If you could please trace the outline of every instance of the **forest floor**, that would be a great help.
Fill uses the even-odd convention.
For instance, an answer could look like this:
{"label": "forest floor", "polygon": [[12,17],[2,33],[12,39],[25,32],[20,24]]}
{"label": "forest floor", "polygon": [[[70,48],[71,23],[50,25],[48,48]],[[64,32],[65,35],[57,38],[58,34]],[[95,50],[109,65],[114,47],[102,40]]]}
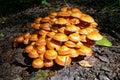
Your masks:
{"label": "forest floor", "polygon": [[[47,16],[50,12],[57,11],[62,7],[66,5],[64,1],[60,0],[60,1],[49,2],[45,5],[35,5],[26,9],[22,11],[15,12],[8,14],[2,14],[0,20],[0,34],[2,34],[0,37],[0,80],[120,80],[120,20],[120,8],[114,4],[106,7],[100,3],[100,4],[95,3],[88,1],[83,2],[70,1],[67,3],[71,8],[73,7],[77,7],[83,12],[89,14],[94,17],[95,20],[98,24],[98,30],[99,28],[101,34],[105,36],[106,38],[112,42],[112,46],[110,47],[96,46],[92,47],[92,48],[94,52],[92,57],[98,60],[97,64],[90,68],[85,68],[74,62],[71,65],[63,67],[60,67],[56,65],[50,68],[47,68],[38,70],[34,69],[30,66],[31,64],[31,60],[24,53],[24,46],[19,46],[16,48],[13,47],[13,39],[17,36],[25,33],[32,30],[28,28],[28,26],[33,20],[39,16],[42,17]],[[98,3],[100,2],[99,0]]]}

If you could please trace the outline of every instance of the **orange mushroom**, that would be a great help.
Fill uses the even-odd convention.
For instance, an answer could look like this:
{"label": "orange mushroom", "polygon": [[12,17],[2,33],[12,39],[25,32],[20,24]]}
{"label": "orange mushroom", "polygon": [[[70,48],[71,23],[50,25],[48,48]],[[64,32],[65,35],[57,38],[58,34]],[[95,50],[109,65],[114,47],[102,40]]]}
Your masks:
{"label": "orange mushroom", "polygon": [[44,67],[44,63],[43,60],[42,60],[38,58],[39,59],[34,59],[32,63],[32,67],[39,69],[37,68],[43,68]]}
{"label": "orange mushroom", "polygon": [[25,49],[26,54],[27,53],[31,52],[34,48],[33,45],[28,45]]}
{"label": "orange mushroom", "polygon": [[61,55],[65,55],[69,54],[69,49],[71,48],[67,48],[69,47],[63,45],[63,47],[62,45],[58,51],[58,54]]}
{"label": "orange mushroom", "polygon": [[91,56],[93,52],[91,48],[88,47],[83,45],[84,46],[82,46],[78,49],[77,50],[78,54],[84,56]]}
{"label": "orange mushroom", "polygon": [[86,14],[82,14],[82,16],[80,18],[81,20],[86,22],[91,23],[96,22],[94,20],[90,15]]}
{"label": "orange mushroom", "polygon": [[74,42],[70,41],[66,41],[64,44],[68,47],[76,47],[76,44]]}
{"label": "orange mushroom", "polygon": [[74,58],[79,56],[78,52],[73,48],[72,47],[69,51],[69,52],[68,56],[71,57],[73,57]]}
{"label": "orange mushroom", "polygon": [[69,22],[65,19],[63,18],[59,18],[54,22],[57,24],[63,25],[68,23]]}
{"label": "orange mushroom", "polygon": [[29,57],[32,58],[38,58],[39,56],[39,54],[38,54],[36,49],[32,49],[28,54]]}
{"label": "orange mushroom", "polygon": [[94,41],[99,40],[100,40],[104,37],[98,32],[92,32],[88,34],[87,33],[87,38],[91,40],[96,40]]}
{"label": "orange mushroom", "polygon": [[52,67],[54,64],[53,60],[45,59],[44,62],[44,66],[47,67]]}
{"label": "orange mushroom", "polygon": [[66,31],[75,32],[79,31],[80,29],[80,28],[74,25],[67,25],[65,29]]}
{"label": "orange mushroom", "polygon": [[54,50],[47,50],[45,54],[45,58],[51,60],[55,59],[57,56],[57,52]]}
{"label": "orange mushroom", "polygon": [[41,45],[37,47],[36,48],[36,49],[39,54],[44,53],[46,52],[46,48],[45,45]]}
{"label": "orange mushroom", "polygon": [[72,60],[71,59],[69,56],[62,56],[58,55],[55,60],[55,61],[58,65],[65,66],[70,64]]}
{"label": "orange mushroom", "polygon": [[53,39],[58,40],[56,41],[64,42],[68,40],[68,39],[67,35],[66,35],[62,33],[56,33],[53,37]]}
{"label": "orange mushroom", "polygon": [[79,42],[80,40],[80,35],[77,33],[73,33],[71,34],[70,34],[68,38],[72,41],[75,42]]}

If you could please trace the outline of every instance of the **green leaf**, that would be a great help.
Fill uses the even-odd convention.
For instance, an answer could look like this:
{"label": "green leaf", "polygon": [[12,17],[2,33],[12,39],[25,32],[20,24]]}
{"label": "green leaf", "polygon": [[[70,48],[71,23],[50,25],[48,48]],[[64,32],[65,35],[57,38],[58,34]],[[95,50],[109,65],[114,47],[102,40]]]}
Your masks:
{"label": "green leaf", "polygon": [[111,47],[112,45],[112,44],[107,38],[103,38],[100,40],[95,42],[96,45],[104,46]]}
{"label": "green leaf", "polygon": [[42,0],[42,4],[45,5],[46,5],[47,1],[46,3],[46,0]]}
{"label": "green leaf", "polygon": [[0,33],[0,37],[4,37],[4,34],[2,33]]}

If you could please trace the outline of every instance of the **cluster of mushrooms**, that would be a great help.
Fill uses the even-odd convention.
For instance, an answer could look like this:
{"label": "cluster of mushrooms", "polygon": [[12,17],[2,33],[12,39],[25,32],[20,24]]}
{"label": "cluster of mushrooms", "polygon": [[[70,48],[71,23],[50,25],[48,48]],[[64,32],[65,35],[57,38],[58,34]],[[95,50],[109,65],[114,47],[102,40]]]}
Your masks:
{"label": "cluster of mushrooms", "polygon": [[32,66],[35,68],[51,67],[56,63],[59,65],[63,66],[68,65],[72,62],[72,58],[75,58],[79,56],[91,56],[93,52],[90,46],[93,45],[94,41],[99,40],[100,40],[104,37],[98,32],[100,31],[96,28],[97,24],[93,18],[89,15],[81,12],[78,8],[71,8],[71,9],[65,6],[66,7],[62,7],[59,12],[53,12],[51,13],[47,16],[43,18],[39,17],[35,19],[33,23],[30,24],[30,28],[31,28],[35,29],[35,33],[32,33],[32,34],[28,32],[25,34],[18,36],[15,38],[14,39],[14,43],[23,43],[28,46],[25,47],[25,52],[27,53],[29,57],[33,59]]}

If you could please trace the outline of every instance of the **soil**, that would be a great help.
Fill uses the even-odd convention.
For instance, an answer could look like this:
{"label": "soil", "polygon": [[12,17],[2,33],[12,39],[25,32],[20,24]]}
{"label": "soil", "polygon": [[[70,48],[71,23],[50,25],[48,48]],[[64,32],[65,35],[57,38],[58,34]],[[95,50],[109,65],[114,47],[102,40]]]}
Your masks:
{"label": "soil", "polygon": [[[72,1],[67,2],[70,7],[77,7],[82,11],[93,16],[99,25],[97,26],[101,33],[103,35],[112,42],[113,45],[110,47],[96,46],[98,45],[93,46],[92,48],[94,52],[92,59],[94,59],[98,62],[94,63],[94,66],[90,68],[85,68],[81,66],[76,62],[74,60],[71,65],[63,67],[60,67],[56,65],[51,68],[43,69],[41,70],[50,70],[54,72],[55,73],[53,76],[49,77],[49,80],[120,80],[120,30],[120,23],[118,22],[120,19],[120,14],[117,12],[113,12],[113,14],[106,12],[101,13],[102,7],[102,5],[100,4],[98,5],[89,1],[82,3],[74,1],[70,0]],[[31,23],[35,18],[39,16],[43,17],[47,15],[51,12],[54,11],[58,11],[61,7],[66,5],[62,0],[58,1],[51,0],[53,1],[51,2],[49,2],[45,5],[35,5],[32,7],[30,7],[25,10],[11,13],[12,14],[7,14],[5,17],[1,16],[0,21],[0,33],[4,34],[4,37],[0,37],[0,80],[45,80],[43,79],[34,79],[30,78],[33,77],[38,70],[32,68],[31,65],[31,59],[27,57],[27,56],[24,52],[24,48],[25,46],[21,44],[16,48],[13,47],[13,39],[17,36],[25,33],[29,31],[30,32],[32,32],[32,30],[28,28],[29,23]]]}

